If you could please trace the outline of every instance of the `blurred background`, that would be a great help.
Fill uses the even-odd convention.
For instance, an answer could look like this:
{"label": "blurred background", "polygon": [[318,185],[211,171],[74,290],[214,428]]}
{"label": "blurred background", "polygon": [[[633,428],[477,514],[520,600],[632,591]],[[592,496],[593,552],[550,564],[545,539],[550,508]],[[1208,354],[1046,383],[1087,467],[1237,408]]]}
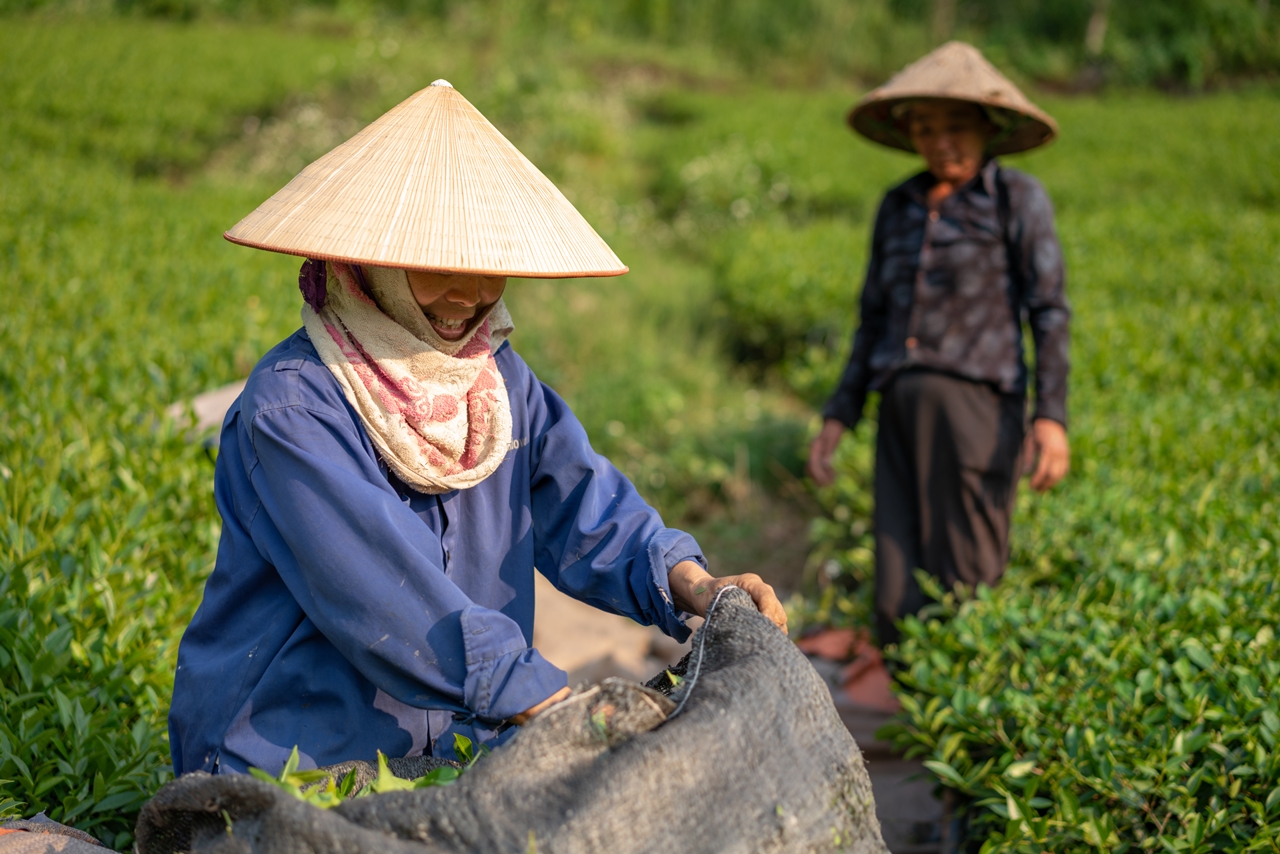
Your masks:
{"label": "blurred background", "polygon": [[[633,271],[618,280],[512,282],[513,343],[540,376],[568,399],[594,441],[669,519],[700,537],[718,573],[757,571],[788,593],[794,627],[868,622],[872,418],[842,447],[838,485],[818,492],[802,478],[803,458],[821,406],[848,354],[872,219],[883,191],[921,168],[914,157],[877,148],[850,133],[843,116],[860,94],[949,37],[971,41],[1061,123],[1059,142],[1009,163],[1038,176],[1056,203],[1073,304],[1072,475],[1049,496],[1020,496],[1011,573],[997,594],[965,602],[947,596],[934,618],[915,621],[898,655],[911,700],[896,737],[953,772],[947,785],[994,798],[986,816],[1019,849],[1002,786],[1078,831],[1055,850],[1177,833],[1215,839],[1188,817],[1258,803],[1263,829],[1280,810],[1280,762],[1271,755],[1280,719],[1264,717],[1280,651],[1258,628],[1280,623],[1274,543],[1280,451],[1280,273],[1280,11],[1267,0],[789,0],[475,0],[297,3],[284,0],[0,0],[0,394],[0,815],[47,811],[126,850],[137,809],[168,775],[167,710],[176,645],[211,568],[220,528],[211,493],[212,453],[162,414],[168,406],[244,377],[263,353],[298,326],[297,260],[225,244],[220,234],[322,153],[434,79],[445,77],[558,184]],[[1198,727],[1177,749],[1222,777],[1217,806],[1162,771],[1143,789],[1125,788],[1136,767],[1166,767],[1147,753]],[[1089,725],[1095,764],[1064,771],[1069,729]],[[1237,735],[1206,735],[1225,714],[1243,722]],[[1156,801],[1178,820],[1151,818]]]}

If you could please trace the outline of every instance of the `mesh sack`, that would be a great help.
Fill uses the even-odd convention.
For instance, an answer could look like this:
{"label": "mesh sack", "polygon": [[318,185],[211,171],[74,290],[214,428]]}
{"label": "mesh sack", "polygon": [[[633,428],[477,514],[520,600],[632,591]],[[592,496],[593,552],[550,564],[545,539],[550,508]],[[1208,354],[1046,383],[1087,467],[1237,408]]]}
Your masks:
{"label": "mesh sack", "polygon": [[648,687],[613,678],[577,693],[538,716],[515,737],[473,766],[453,785],[357,798],[330,810],[317,809],[247,775],[187,774],[162,788],[141,812],[136,833],[138,854],[169,854],[176,851],[281,853],[400,852],[404,854],[476,854],[624,852],[848,852],[887,854],[876,818],[871,785],[858,748],[840,720],[824,682],[786,636],[757,611],[747,593],[724,587],[696,636],[679,681],[662,674]]}

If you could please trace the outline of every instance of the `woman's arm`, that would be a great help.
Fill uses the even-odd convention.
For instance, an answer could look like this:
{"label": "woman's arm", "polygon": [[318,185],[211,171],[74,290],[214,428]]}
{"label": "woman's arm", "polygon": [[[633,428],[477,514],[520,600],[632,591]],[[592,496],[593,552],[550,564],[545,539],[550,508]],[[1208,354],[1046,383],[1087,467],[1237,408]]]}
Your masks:
{"label": "woman's arm", "polygon": [[535,547],[535,565],[561,592],[606,611],[621,614],[641,623],[658,625],[668,634],[681,640],[689,635],[672,597],[668,576],[672,568],[686,559],[702,566],[706,562],[696,541],[686,532],[666,527],[658,513],[643,500],[629,480],[607,459],[593,450],[583,427],[565,403],[553,390],[538,381],[520,361],[516,381],[523,380],[530,422],[531,516]]}
{"label": "woman's arm", "polygon": [[786,614],[771,587],[753,573],[716,579],[705,570],[705,561],[696,542],[687,533],[664,527],[656,511],[645,503],[628,479],[607,460],[592,449],[581,424],[553,390],[537,382],[536,399],[529,408],[536,421],[532,513],[537,544],[536,566],[562,591],[578,599],[645,624],[657,624],[674,637],[682,639],[688,634],[680,612],[703,616],[719,588],[732,583],[749,593],[762,613],[786,630]]}
{"label": "woman's arm", "polygon": [[1029,176],[1019,175],[1019,180],[1009,182],[1010,205],[1015,232],[1011,237],[1017,244],[1018,277],[1036,352],[1035,398],[1035,418],[1047,418],[1065,426],[1067,422],[1066,402],[1069,367],[1069,332],[1070,310],[1065,291],[1065,270],[1061,248],[1054,225],[1054,212],[1048,196],[1041,185]]}
{"label": "woman's arm", "polygon": [[834,483],[835,473],[830,461],[845,431],[856,426],[862,415],[871,379],[870,356],[884,334],[888,311],[887,296],[881,283],[882,235],[888,201],[886,196],[879,209],[873,231],[869,261],[860,300],[860,321],[849,358],[836,389],[823,409],[823,429],[811,444],[807,468],[810,477],[821,487]]}
{"label": "woman's arm", "polygon": [[1015,232],[1010,238],[1016,242],[1018,268],[1015,272],[1019,279],[1036,352],[1035,411],[1032,429],[1027,438],[1027,461],[1036,460],[1030,477],[1030,487],[1042,492],[1057,484],[1069,470],[1070,449],[1066,433],[1070,309],[1065,292],[1065,272],[1061,247],[1055,230],[1053,207],[1043,187],[1030,176],[1019,174],[1008,186],[1010,206]]}

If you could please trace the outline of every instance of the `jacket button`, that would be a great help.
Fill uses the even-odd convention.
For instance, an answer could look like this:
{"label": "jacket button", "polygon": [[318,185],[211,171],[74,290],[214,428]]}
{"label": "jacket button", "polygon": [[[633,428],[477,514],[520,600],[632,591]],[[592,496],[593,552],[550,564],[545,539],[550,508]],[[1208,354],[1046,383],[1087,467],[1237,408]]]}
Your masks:
{"label": "jacket button", "polygon": [[916,337],[910,337],[906,339],[905,345],[909,349],[915,349],[918,345],[918,341]]}

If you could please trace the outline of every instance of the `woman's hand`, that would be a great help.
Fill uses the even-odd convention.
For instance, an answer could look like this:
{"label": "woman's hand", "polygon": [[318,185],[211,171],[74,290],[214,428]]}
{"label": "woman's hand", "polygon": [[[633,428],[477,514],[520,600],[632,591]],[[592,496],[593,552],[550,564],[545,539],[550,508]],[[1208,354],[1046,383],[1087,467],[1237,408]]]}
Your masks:
{"label": "woman's hand", "polygon": [[1029,484],[1034,491],[1043,492],[1053,487],[1067,474],[1069,467],[1070,451],[1065,429],[1060,423],[1046,418],[1039,418],[1034,421],[1031,433],[1027,436],[1025,449],[1026,459],[1024,468],[1030,468],[1031,461],[1038,456],[1034,471],[1031,475]]}
{"label": "woman's hand", "polygon": [[718,590],[729,585],[737,586],[749,594],[760,612],[785,632],[787,628],[787,615],[771,586],[766,583],[757,575],[749,573],[741,575],[718,578],[713,577],[694,561],[682,561],[671,570],[668,578],[676,608],[704,617]]}
{"label": "woman's hand", "polygon": [[821,431],[811,444],[807,466],[807,472],[818,486],[829,486],[835,481],[835,471],[831,464],[832,457],[846,429],[845,425],[837,419],[826,419]]}
{"label": "woman's hand", "polygon": [[523,712],[511,717],[510,721],[517,725],[523,725],[537,715],[551,706],[567,698],[571,695],[571,689],[566,686],[558,691],[550,697]]}

